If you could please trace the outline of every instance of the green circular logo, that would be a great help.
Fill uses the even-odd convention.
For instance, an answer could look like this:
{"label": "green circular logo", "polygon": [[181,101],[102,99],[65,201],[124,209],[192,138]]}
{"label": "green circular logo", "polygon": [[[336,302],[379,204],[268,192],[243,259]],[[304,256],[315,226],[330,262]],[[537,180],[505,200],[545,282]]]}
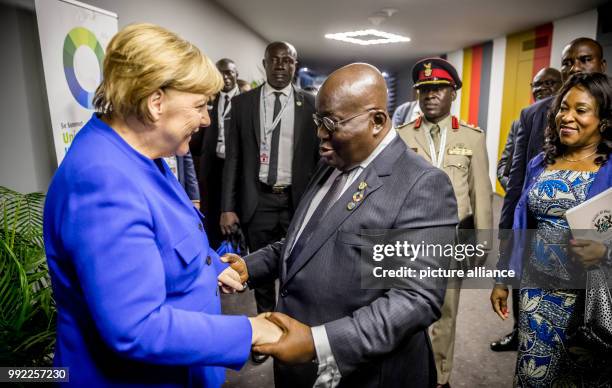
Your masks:
{"label": "green circular logo", "polygon": [[80,46],[88,46],[94,53],[98,61],[100,70],[100,78],[102,78],[102,69],[103,65],[104,51],[93,32],[83,27],[76,27],[67,34],[65,39],[63,49],[63,64],[65,76],[70,90],[77,102],[82,106],[88,109],[93,109],[92,101],[94,95],[94,91],[87,91],[81,86],[76,77],[74,65],[74,57],[77,50]]}

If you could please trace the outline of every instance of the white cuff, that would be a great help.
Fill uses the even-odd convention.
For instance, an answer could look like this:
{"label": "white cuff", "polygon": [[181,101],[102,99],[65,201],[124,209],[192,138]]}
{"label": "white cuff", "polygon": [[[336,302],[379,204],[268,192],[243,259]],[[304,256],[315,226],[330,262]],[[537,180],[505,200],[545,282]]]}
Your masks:
{"label": "white cuff", "polygon": [[325,327],[322,324],[321,326],[311,327],[314,344],[317,356],[318,366],[317,378],[313,387],[314,388],[334,388],[340,383],[341,375],[335,359],[333,355]]}

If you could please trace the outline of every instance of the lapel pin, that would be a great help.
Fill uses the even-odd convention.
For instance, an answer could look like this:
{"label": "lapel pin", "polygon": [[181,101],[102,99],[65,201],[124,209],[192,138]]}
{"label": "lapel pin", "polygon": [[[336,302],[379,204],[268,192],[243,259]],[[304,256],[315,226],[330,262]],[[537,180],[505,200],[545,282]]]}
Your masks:
{"label": "lapel pin", "polygon": [[365,187],[366,189],[368,185],[367,184],[365,181],[363,181],[359,183],[358,189],[361,190],[365,190]]}
{"label": "lapel pin", "polygon": [[354,209],[356,205],[354,202],[349,202],[347,206],[347,208],[349,211]]}
{"label": "lapel pin", "polygon": [[360,202],[363,198],[363,191],[359,191],[354,193],[352,198],[354,202]]}

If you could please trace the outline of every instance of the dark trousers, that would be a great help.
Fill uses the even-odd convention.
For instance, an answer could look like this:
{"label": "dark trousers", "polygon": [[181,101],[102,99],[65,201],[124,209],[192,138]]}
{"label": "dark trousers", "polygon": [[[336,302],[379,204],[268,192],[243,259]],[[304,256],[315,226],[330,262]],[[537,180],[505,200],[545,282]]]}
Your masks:
{"label": "dark trousers", "polygon": [[205,228],[209,241],[209,245],[216,250],[224,240],[225,238],[221,232],[220,226],[222,174],[224,164],[224,160],[215,156],[211,158],[212,166],[205,166],[206,171],[206,175],[201,178],[205,180],[201,186],[201,193],[200,210],[205,216]]}
{"label": "dark trousers", "polygon": [[512,309],[514,321],[514,325],[513,330],[517,330],[518,328],[519,316],[519,308],[520,288],[516,287],[512,287]]}
{"label": "dark trousers", "polygon": [[[290,197],[290,193],[282,193],[278,194],[262,192],[260,191],[258,199],[258,205],[252,218],[246,227],[246,237],[248,246],[251,253],[270,244],[278,241],[285,237],[291,220],[292,213]],[[271,282],[254,289],[258,313],[273,311],[276,304],[276,298],[275,283]]]}

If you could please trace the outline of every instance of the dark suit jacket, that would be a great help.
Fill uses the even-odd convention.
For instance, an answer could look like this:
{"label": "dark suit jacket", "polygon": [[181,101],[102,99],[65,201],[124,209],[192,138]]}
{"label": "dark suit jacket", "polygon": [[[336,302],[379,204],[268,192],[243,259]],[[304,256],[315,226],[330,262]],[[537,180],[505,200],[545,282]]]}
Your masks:
{"label": "dark suit jacket", "polygon": [[[222,200],[221,204],[223,212],[232,211],[237,212],[241,222],[247,224],[253,215],[258,204],[260,130],[260,99],[262,86],[237,96],[232,99],[232,117],[226,139],[226,158],[223,174]],[[319,159],[319,142],[312,116],[315,111],[314,104],[314,97],[310,94],[296,88],[294,95],[295,106],[291,196],[293,207],[296,207],[305,190]]]}
{"label": "dark suit jacket", "polygon": [[[208,214],[209,199],[212,192],[220,192],[222,172],[216,171],[215,166],[217,160],[216,147],[219,132],[218,117],[218,101],[216,98],[209,112],[211,123],[209,127],[203,128],[192,136],[190,143],[190,149],[194,158],[194,162],[198,177],[199,187],[202,200],[201,205],[201,209],[203,213]],[[225,120],[225,138],[227,138],[228,128],[233,109],[232,107]],[[218,223],[219,219],[214,221]]]}
{"label": "dark suit jacket", "polygon": [[177,173],[179,182],[185,190],[190,200],[199,200],[200,198],[198,186],[198,180],[197,180],[193,161],[192,156],[189,152],[185,156],[177,156]]}
{"label": "dark suit jacket", "polygon": [[507,188],[499,224],[499,229],[511,229],[513,222],[514,212],[522,191],[528,162],[539,153],[542,151],[544,140],[544,130],[547,125],[547,113],[555,97],[552,96],[541,100],[522,110],[520,116],[520,123],[516,136],[515,145]]}
{"label": "dark suit jacket", "polygon": [[519,119],[512,122],[510,131],[509,131],[507,139],[499,161],[497,165],[497,178],[504,190],[508,189],[507,188],[511,168],[516,136],[517,131],[519,126]]}
{"label": "dark suit jacket", "polygon": [[[323,183],[331,168],[322,163],[310,184],[288,230],[286,239],[268,246],[246,257],[250,283],[253,287],[276,278],[280,280],[280,294],[277,309],[311,326],[325,325],[331,348],[342,375],[341,387],[435,387],[436,379],[435,364],[426,330],[430,324],[439,318],[444,295],[444,285],[436,289],[428,289],[411,278],[410,289],[368,289],[360,287],[362,230],[413,228],[414,241],[428,241],[433,232],[444,226],[453,228],[457,221],[457,207],[451,183],[447,175],[407,148],[398,135],[374,160],[332,206],[302,251],[293,253],[295,260],[288,273],[285,264],[290,252],[287,247],[291,245],[312,199]],[[312,387],[316,377],[317,366],[313,363],[292,367],[275,364],[276,387]],[[363,200],[356,202],[356,207],[350,211],[346,208],[362,180],[368,183]],[[408,266],[417,269],[440,265],[431,258],[419,257]]]}

